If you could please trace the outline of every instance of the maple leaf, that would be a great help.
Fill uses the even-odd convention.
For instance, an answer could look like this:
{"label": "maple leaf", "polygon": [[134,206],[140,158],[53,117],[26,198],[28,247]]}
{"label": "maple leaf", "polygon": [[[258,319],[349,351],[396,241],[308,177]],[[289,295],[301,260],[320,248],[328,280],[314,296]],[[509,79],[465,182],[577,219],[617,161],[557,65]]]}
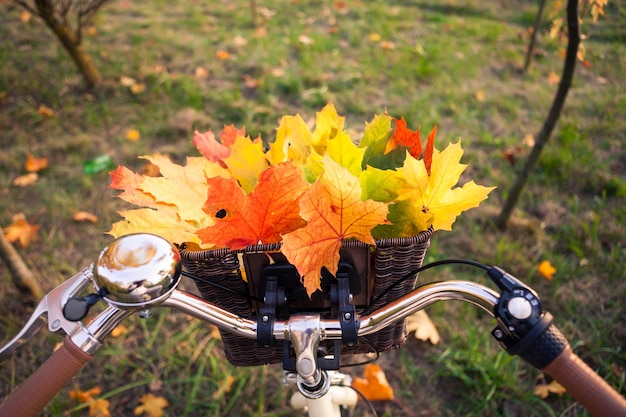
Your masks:
{"label": "maple leaf", "polygon": [[327,141],[335,137],[343,129],[345,117],[339,116],[334,105],[329,102],[321,111],[316,113],[316,123],[315,128],[312,134],[311,141],[313,148],[318,154],[323,155],[325,152]]}
{"label": "maple leaf", "polygon": [[26,187],[26,186],[34,184],[39,179],[39,175],[35,172],[30,172],[28,173],[17,177],[12,181],[13,185],[17,187]]}
{"label": "maple leaf", "polygon": [[563,395],[567,390],[556,381],[554,380],[547,384],[539,384],[535,386],[534,390],[534,394],[538,396],[543,399],[547,398],[551,392],[552,393],[559,395]]}
{"label": "maple leaf", "polygon": [[283,116],[280,121],[277,131],[275,141],[269,144],[269,148],[266,154],[268,161],[273,165],[290,160],[299,163],[305,163],[311,151],[311,147],[312,133],[300,115],[292,116]]}
{"label": "maple leaf", "polygon": [[365,149],[357,147],[352,141],[349,135],[345,132],[341,131],[333,138],[327,142],[326,154],[328,155],[341,166],[347,169],[353,175],[358,176],[362,170],[362,161],[365,153]]}
{"label": "maple leaf", "polygon": [[290,162],[285,162],[267,169],[260,174],[259,181],[253,191],[248,196],[235,178],[228,179],[217,177],[208,180],[209,185],[207,199],[202,209],[211,216],[221,210],[225,211],[225,217],[215,219],[214,225],[198,230],[197,234],[203,242],[233,249],[242,249],[249,245],[261,243],[277,243],[281,241],[281,234],[289,232],[302,227],[305,223],[299,215],[299,198],[309,186],[302,176],[301,170]]}
{"label": "maple leaf", "polygon": [[389,384],[380,364],[368,364],[364,366],[363,377],[355,377],[351,385],[369,401],[386,401],[395,399],[393,389]]}
{"label": "maple leaf", "polygon": [[237,137],[245,137],[245,128],[239,129],[232,125],[226,125],[223,129],[219,136],[220,140],[217,140],[213,132],[209,129],[206,133],[201,133],[196,130],[192,142],[201,154],[210,161],[215,162],[219,162],[231,155],[231,148]]}
{"label": "maple leaf", "polygon": [[540,275],[547,280],[552,280],[554,275],[557,271],[555,267],[549,262],[551,261],[544,260],[538,264],[537,269]]}
{"label": "maple leaf", "polygon": [[12,223],[4,228],[4,232],[8,241],[11,242],[19,241],[21,247],[24,248],[28,247],[32,241],[36,239],[37,233],[41,225],[32,224],[27,221],[25,216],[22,212],[17,214],[12,217]]}
{"label": "maple leaf", "polygon": [[434,149],[430,175],[428,174],[424,160],[417,160],[408,154],[404,165],[400,170],[407,183],[407,187],[399,190],[398,202],[390,207],[389,220],[394,224],[378,226],[374,232],[376,237],[387,237],[408,236],[431,226],[436,230],[450,230],[457,216],[464,211],[479,205],[495,187],[485,187],[478,185],[471,181],[460,187],[454,188],[467,165],[461,164],[460,160],[463,153],[460,143],[448,145],[442,152]]}
{"label": "maple leaf", "polygon": [[48,159],[44,157],[42,158],[37,158],[28,152],[27,156],[27,160],[24,166],[27,172],[37,172],[44,169],[48,167]]}
{"label": "maple leaf", "polygon": [[426,168],[428,175],[431,175],[431,169],[434,150],[434,143],[436,135],[437,130],[437,126],[435,125],[429,134],[428,134],[426,147],[425,147],[423,156],[424,164]]}
{"label": "maple leaf", "polygon": [[366,243],[375,244],[370,230],[377,225],[387,223],[388,204],[371,200],[361,201],[362,192],[359,180],[327,155],[323,159],[325,170],[321,177],[300,198],[300,214],[308,223],[303,227],[290,233],[283,235],[283,245],[281,250],[298,271],[309,295],[320,288],[320,272],[323,267],[327,268],[332,274],[336,274],[339,258],[339,250],[343,239],[354,238]]}
{"label": "maple leaf", "polygon": [[92,400],[89,404],[89,417],[110,417],[109,405],[110,405],[109,401],[100,398]]}
{"label": "maple leaf", "polygon": [[81,222],[90,222],[94,224],[98,223],[98,217],[91,213],[84,211],[78,211],[74,213],[72,217],[74,221]]}
{"label": "maple leaf", "polygon": [[162,417],[164,413],[163,410],[169,406],[168,402],[165,398],[161,397],[149,393],[142,396],[139,400],[141,404],[134,409],[133,414],[137,416],[144,414],[146,414],[150,417]]}
{"label": "maple leaf", "polygon": [[233,375],[228,375],[220,384],[217,390],[213,393],[212,398],[215,402],[221,398],[232,389],[232,387],[236,379]]}
{"label": "maple leaf", "polygon": [[438,344],[440,340],[440,336],[434,324],[430,319],[427,313],[423,310],[420,310],[406,318],[406,325],[408,332],[415,332],[415,337],[420,340],[425,341],[429,341],[434,345]]}
{"label": "maple leaf", "polygon": [[402,166],[406,155],[405,150],[401,147],[385,153],[390,136],[393,130],[391,125],[392,117],[386,114],[381,115],[376,115],[370,123],[366,123],[363,135],[358,146],[365,149],[365,153],[363,157],[362,167],[370,166],[382,169],[395,169]]}
{"label": "maple leaf", "polygon": [[137,187],[144,192],[152,195],[157,203],[163,203],[176,206],[181,220],[200,221],[207,215],[202,211],[202,206],[206,200],[207,178],[218,176],[228,177],[229,173],[217,163],[213,163],[202,157],[188,157],[186,166],[182,166],[174,163],[167,157],[160,155],[142,157],[159,167],[162,177],[145,177]]}
{"label": "maple leaf", "polygon": [[268,167],[268,163],[265,157],[264,150],[264,146],[261,137],[251,141],[248,137],[238,136],[231,146],[231,154],[223,160],[232,176],[239,181],[242,187],[246,192],[250,192],[256,184],[261,173]]}
{"label": "maple leaf", "polygon": [[211,130],[201,133],[195,129],[194,133],[194,137],[192,141],[193,144],[204,157],[213,162],[218,162],[229,156],[231,152],[230,147],[218,141]]}
{"label": "maple leaf", "polygon": [[[179,243],[186,242],[201,244],[200,240],[196,234],[198,227],[205,227],[212,224],[212,219],[205,215],[204,223],[200,222],[189,222],[181,220],[176,211],[170,206],[166,209],[155,210],[148,208],[144,208],[132,210],[120,211],[117,213],[125,219],[112,224],[112,228],[107,233],[115,237],[118,237],[134,233],[151,233],[159,235],[171,242],[175,242]],[[202,246],[203,249],[207,249],[213,246]]]}
{"label": "maple leaf", "polygon": [[416,160],[422,153],[422,146],[420,134],[420,129],[413,131],[407,128],[407,124],[403,116],[401,119],[393,118],[396,125],[396,128],[387,145],[385,151],[385,155],[395,149],[400,145],[409,148],[409,152]]}
{"label": "maple leaf", "polygon": [[111,180],[108,188],[124,191],[116,196],[135,205],[154,208],[158,208],[164,204],[158,204],[153,196],[142,191],[139,187],[145,177],[123,166],[120,166],[113,171],[109,173]]}
{"label": "maple leaf", "polygon": [[93,397],[101,394],[101,388],[97,385],[86,391],[82,391],[81,389],[77,388],[69,392],[69,397],[76,400],[80,403],[86,403],[94,400]]}
{"label": "maple leaf", "polygon": [[398,197],[398,190],[406,187],[406,181],[398,171],[394,170],[383,170],[369,166],[360,174],[360,180],[362,188],[362,200],[372,199],[376,201],[386,202],[390,202],[394,200]]}

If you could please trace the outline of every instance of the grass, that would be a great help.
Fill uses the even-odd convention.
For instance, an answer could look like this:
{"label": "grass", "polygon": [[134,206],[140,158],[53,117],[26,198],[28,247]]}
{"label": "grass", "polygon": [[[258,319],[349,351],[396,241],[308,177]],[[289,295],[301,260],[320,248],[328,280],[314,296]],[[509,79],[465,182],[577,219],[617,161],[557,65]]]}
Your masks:
{"label": "grass", "polygon": [[[6,226],[20,211],[41,226],[38,241],[20,252],[48,290],[89,263],[109,238],[103,235],[124,205],[112,196],[106,173],[87,176],[82,171],[83,162],[102,154],[111,155],[116,162],[139,170],[139,154],[166,153],[179,162],[192,151],[192,130],[220,129],[223,124],[245,125],[247,133],[272,139],[280,115],[300,113],[307,121],[330,99],[346,117],[349,130],[361,132],[364,121],[383,111],[405,116],[411,126],[428,130],[437,123],[440,144],[462,137],[469,175],[482,184],[499,186],[487,205],[462,217],[450,233],[437,233],[426,261],[462,256],[502,266],[535,287],[580,356],[622,393],[626,392],[624,343],[626,335],[625,231],[626,155],[624,151],[626,3],[622,0],[610,2],[599,24],[584,23],[588,67],[578,66],[562,118],[527,187],[510,228],[504,233],[490,226],[528,149],[523,137],[539,132],[556,88],[547,82],[549,72],[560,73],[559,42],[547,37],[548,23],[539,37],[539,51],[527,75],[519,72],[527,42],[524,34],[534,19],[535,5],[497,1],[449,0],[442,2],[321,2],[268,0],[259,5],[256,23],[249,2],[114,2],[103,9],[94,22],[96,33],[84,40],[106,80],[98,92],[87,91],[68,56],[37,19],[21,22],[18,9],[3,3],[0,8],[0,129],[0,224]],[[151,391],[168,399],[167,415],[296,415],[288,408],[289,388],[281,386],[279,368],[235,368],[226,363],[219,339],[203,324],[181,315],[156,311],[153,319],[128,318],[128,334],[108,341],[98,355],[71,384],[86,389],[99,383],[114,415],[132,415],[140,395]],[[488,334],[494,323],[468,306],[453,304],[432,306],[428,311],[442,333],[443,342],[435,347],[410,339],[403,350],[382,355],[381,363],[398,396],[397,402],[376,404],[381,415],[556,416],[585,415],[567,395],[540,400],[531,393],[541,374],[503,353]],[[46,358],[59,338],[41,333],[11,360],[2,364],[0,398],[12,389]],[[0,265],[0,343],[12,338],[33,309],[11,285],[8,269]],[[51,164],[36,184],[22,189],[12,185],[28,153],[49,158]],[[67,388],[43,411],[45,416],[86,415],[86,409],[68,398]],[[486,283],[485,278],[459,268],[421,274],[421,281],[466,278]],[[552,282],[537,276],[536,264],[549,259],[558,271]],[[97,225],[74,223],[71,215],[78,209],[98,215]],[[123,75],[146,87],[137,95],[119,82]],[[125,132],[133,127],[142,133],[139,142],[126,141]],[[37,112],[42,103],[56,112],[52,119]],[[231,375],[235,380],[229,392],[219,391]],[[515,156],[515,166],[502,156],[506,152]]]}

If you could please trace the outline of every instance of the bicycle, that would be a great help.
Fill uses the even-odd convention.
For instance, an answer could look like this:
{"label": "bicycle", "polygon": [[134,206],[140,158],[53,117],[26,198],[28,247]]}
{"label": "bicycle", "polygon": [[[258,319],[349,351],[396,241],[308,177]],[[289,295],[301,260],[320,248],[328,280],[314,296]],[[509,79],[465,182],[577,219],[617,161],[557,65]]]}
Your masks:
{"label": "bicycle", "polygon": [[[119,238],[104,248],[94,263],[51,291],[43,298],[22,330],[0,350],[0,361],[10,357],[47,323],[49,331],[66,335],[63,345],[0,405],[0,417],[24,417],[37,415],[58,392],[94,355],[114,328],[133,313],[145,314],[154,307],[169,307],[193,316],[239,337],[259,341],[262,346],[284,341],[283,362],[287,377],[299,389],[292,399],[293,407],[307,411],[309,416],[338,416],[354,407],[358,399],[357,394],[348,388],[350,380],[339,372],[341,356],[338,344],[354,346],[362,337],[373,334],[438,301],[457,300],[469,302],[495,317],[497,324],[492,334],[508,353],[518,356],[555,379],[583,406],[594,416],[626,416],[626,400],[601,378],[573,352],[566,339],[554,325],[552,315],[542,309],[537,293],[518,279],[498,267],[491,267],[477,262],[456,260],[442,261],[416,268],[413,273],[445,263],[465,263],[483,269],[499,291],[468,281],[443,281],[423,285],[374,310],[357,312],[353,302],[355,267],[348,262],[340,267],[332,294],[334,318],[323,318],[319,311],[299,312],[285,317],[281,309],[288,296],[279,284],[284,277],[291,278],[292,271],[288,264],[273,264],[265,274],[266,285],[257,320],[246,319],[193,294],[178,289],[181,277],[190,274],[182,269],[179,249],[157,235],[135,234]],[[87,324],[82,324],[91,306],[103,299],[107,306]],[[81,296],[89,287],[95,287],[95,292]],[[333,342],[330,350],[322,347],[325,342]]]}

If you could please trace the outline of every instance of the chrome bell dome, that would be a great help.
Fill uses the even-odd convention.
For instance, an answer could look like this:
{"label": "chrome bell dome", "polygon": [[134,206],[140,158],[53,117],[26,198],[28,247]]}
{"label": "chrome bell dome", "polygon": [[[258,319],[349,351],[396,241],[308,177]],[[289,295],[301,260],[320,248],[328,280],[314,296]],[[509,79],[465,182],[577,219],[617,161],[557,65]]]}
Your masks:
{"label": "chrome bell dome", "polygon": [[123,236],[115,240],[105,247],[96,260],[94,267],[94,281],[97,288],[109,302],[120,307],[133,308],[144,308],[161,301],[166,298],[169,293],[174,290],[180,280],[181,264],[180,254],[175,246],[161,237],[150,234],[142,233]]}

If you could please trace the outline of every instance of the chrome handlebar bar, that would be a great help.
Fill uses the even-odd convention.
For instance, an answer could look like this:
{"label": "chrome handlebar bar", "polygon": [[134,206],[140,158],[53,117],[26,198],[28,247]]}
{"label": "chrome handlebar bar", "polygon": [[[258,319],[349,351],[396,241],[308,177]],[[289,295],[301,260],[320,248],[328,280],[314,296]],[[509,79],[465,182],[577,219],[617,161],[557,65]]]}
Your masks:
{"label": "chrome handlebar bar", "polygon": [[[177,289],[180,278],[180,258],[177,249],[158,236],[142,234],[117,239],[104,249],[93,266],[85,269],[51,291],[43,298],[22,330],[0,350],[0,362],[11,356],[47,322],[49,331],[67,335],[64,347],[57,351],[0,406],[0,417],[19,416],[30,417],[36,415],[85,363],[91,359],[111,331],[133,312],[159,307],[168,307],[183,312],[236,335],[252,339],[258,339],[258,322],[238,316],[189,293]],[[461,300],[474,304],[496,318],[497,324],[492,334],[509,353],[518,355],[527,362],[555,378],[594,416],[626,415],[626,400],[572,352],[568,342],[552,323],[552,316],[542,310],[537,294],[516,278],[497,267],[483,267],[500,292],[479,284],[463,281],[449,281],[426,284],[370,313],[355,317],[358,336],[369,335],[438,301]],[[319,341],[327,339],[343,339],[340,319],[321,319],[319,314],[299,314],[290,316],[288,320],[274,320],[271,333],[276,340],[290,340],[297,356],[298,387],[302,393],[311,398],[324,394],[324,375],[315,364]],[[103,298],[109,304],[86,325],[81,322],[92,303]],[[98,293],[81,298],[77,296],[92,284]]]}
{"label": "chrome handlebar bar", "polygon": [[[423,285],[402,297],[369,314],[358,317],[358,336],[365,336],[376,332],[438,301],[451,300],[460,300],[469,302],[480,307],[492,315],[499,298],[497,293],[489,288],[475,283],[463,281],[448,281]],[[244,319],[191,294],[176,289],[160,306],[165,307],[170,307],[216,326],[221,329],[246,338],[255,339],[257,335],[257,321]],[[339,320],[335,319],[321,319],[320,323],[321,331],[324,339],[341,339],[342,333]],[[288,340],[290,336],[289,320],[277,320],[274,325],[273,334],[277,340]]]}

